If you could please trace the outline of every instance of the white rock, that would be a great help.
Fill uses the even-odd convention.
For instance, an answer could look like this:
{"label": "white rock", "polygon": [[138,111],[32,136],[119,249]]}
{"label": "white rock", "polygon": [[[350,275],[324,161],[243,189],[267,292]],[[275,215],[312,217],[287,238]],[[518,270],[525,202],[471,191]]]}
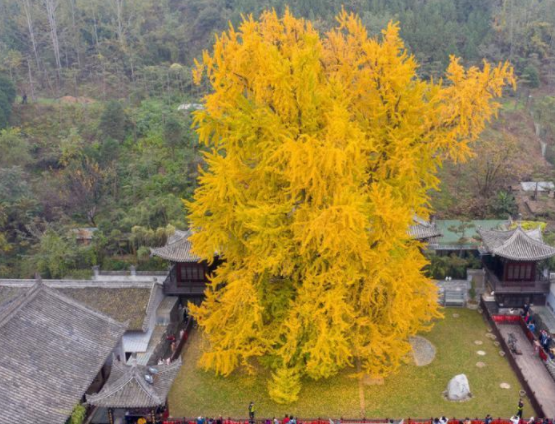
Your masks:
{"label": "white rock", "polygon": [[481,356],[485,356],[486,354],[486,352],[481,350],[477,351],[476,353]]}
{"label": "white rock", "polygon": [[467,399],[471,396],[469,384],[466,374],[459,374],[452,378],[448,385],[447,390],[447,396],[449,400],[459,401]]}
{"label": "white rock", "polygon": [[510,384],[506,383],[501,383],[500,386],[500,388],[505,389],[509,389],[511,388]]}

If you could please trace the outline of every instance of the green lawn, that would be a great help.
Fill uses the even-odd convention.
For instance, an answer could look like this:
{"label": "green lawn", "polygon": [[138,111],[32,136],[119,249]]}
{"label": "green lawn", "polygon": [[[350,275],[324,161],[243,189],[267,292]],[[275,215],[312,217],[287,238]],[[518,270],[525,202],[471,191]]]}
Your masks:
{"label": "green lawn", "polygon": [[[286,406],[276,404],[268,398],[266,387],[267,374],[252,376],[237,373],[228,378],[217,377],[195,367],[200,354],[202,341],[199,333],[193,334],[183,354],[183,366],[169,395],[170,410],[173,417],[216,416],[246,417],[248,404],[251,400],[256,403],[257,415],[261,417],[283,416],[289,414],[305,418],[330,417],[358,418],[363,417],[427,417],[445,415],[452,417],[482,417],[489,413],[496,417],[507,417],[515,413],[520,386],[506,359],[499,356],[498,351],[491,340],[485,337],[487,326],[478,312],[465,309],[445,309],[445,319],[437,322],[432,332],[422,335],[436,345],[437,357],[429,366],[419,367],[411,364],[403,366],[399,373],[386,379],[383,385],[364,385],[349,376],[351,369],[327,381],[305,381],[298,403]],[[451,377],[464,372],[468,377],[474,398],[464,403],[455,403],[442,399],[442,393]],[[527,403],[524,412],[526,416],[535,415]],[[508,391],[499,387],[503,381],[512,385]],[[488,365],[480,369],[475,364],[480,360]],[[475,353],[483,349],[487,354],[481,357]],[[475,339],[484,342],[480,347],[474,344]],[[453,313],[460,314],[458,318],[453,317]]]}

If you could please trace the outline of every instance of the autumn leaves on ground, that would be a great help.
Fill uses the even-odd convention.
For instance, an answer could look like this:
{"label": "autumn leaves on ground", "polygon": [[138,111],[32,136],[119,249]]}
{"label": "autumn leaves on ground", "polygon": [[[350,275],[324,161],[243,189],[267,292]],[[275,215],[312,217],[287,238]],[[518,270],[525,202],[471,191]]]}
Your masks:
{"label": "autumn leaves on ground", "polygon": [[[435,360],[427,366],[417,367],[413,364],[403,365],[399,373],[386,378],[383,385],[363,385],[365,410],[361,410],[361,405],[358,379],[352,377],[353,369],[346,369],[335,377],[321,381],[305,381],[298,402],[288,405],[281,405],[272,401],[265,390],[268,373],[261,368],[258,375],[248,375],[243,369],[226,378],[219,377],[195,367],[202,349],[201,336],[197,331],[190,340],[184,352],[183,359],[184,364],[170,394],[169,403],[171,414],[175,417],[209,416],[245,417],[248,403],[252,400],[256,402],[258,417],[282,416],[289,414],[305,418],[318,417],[326,419],[330,417],[358,418],[363,417],[399,417],[426,418],[443,415],[451,417],[482,417],[489,413],[496,417],[507,417],[514,414],[520,386],[507,360],[498,354],[499,348],[486,336],[487,328],[481,315],[475,311],[463,309],[446,309],[444,319],[436,323],[432,331],[423,335],[436,346],[437,352]],[[464,372],[468,377],[473,398],[463,403],[449,402],[441,397],[451,377]],[[524,412],[527,416],[535,415],[527,404]],[[498,387],[503,381],[511,386],[509,390]],[[476,362],[483,362],[487,365],[483,369],[476,366]],[[486,356],[478,356],[477,350],[485,350]],[[476,340],[483,341],[482,345],[475,345]]]}

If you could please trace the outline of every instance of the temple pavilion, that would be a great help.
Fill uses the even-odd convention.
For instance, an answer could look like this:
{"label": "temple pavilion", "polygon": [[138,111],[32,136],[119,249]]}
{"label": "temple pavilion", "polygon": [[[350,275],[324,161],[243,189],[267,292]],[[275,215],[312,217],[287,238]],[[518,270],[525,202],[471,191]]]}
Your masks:
{"label": "temple pavilion", "polygon": [[[159,257],[170,262],[170,272],[163,285],[164,293],[171,296],[179,296],[188,300],[199,301],[203,298],[205,289],[208,282],[208,275],[214,271],[222,262],[215,253],[214,260],[210,265],[192,252],[192,245],[189,238],[192,234],[191,230],[176,230],[168,239],[164,246],[156,248],[151,248],[151,255]],[[441,234],[434,221],[427,221],[415,215],[412,223],[407,232],[412,239],[427,243],[437,239]]]}
{"label": "temple pavilion", "polygon": [[[181,365],[181,359],[171,363],[147,367],[139,365],[133,360],[130,366],[118,361],[113,362],[111,373],[105,385],[99,393],[87,395],[86,399],[88,404],[95,407],[105,409],[108,424],[144,418],[147,422],[155,423],[160,421],[163,415],[167,416],[167,396],[172,384],[178,373]],[[98,418],[106,415],[96,413],[92,422],[105,422]]]}
{"label": "temple pavilion", "polygon": [[151,249],[151,255],[156,256],[169,261],[171,265],[170,272],[163,285],[165,295],[179,296],[191,300],[202,298],[208,281],[207,275],[216,269],[220,262],[216,256],[214,261],[211,265],[202,260],[196,255],[192,253],[192,246],[189,238],[192,234],[190,230],[184,231],[176,230],[174,234],[168,238],[167,242],[164,246]]}
{"label": "temple pavilion", "polygon": [[536,305],[545,305],[546,299],[550,289],[550,274],[546,260],[555,256],[555,248],[545,243],[540,229],[525,230],[519,225],[515,229],[507,230],[493,230],[477,229],[483,241],[480,250],[483,264],[486,274],[486,281],[494,295],[498,306],[508,308],[522,307],[526,303],[532,303]]}

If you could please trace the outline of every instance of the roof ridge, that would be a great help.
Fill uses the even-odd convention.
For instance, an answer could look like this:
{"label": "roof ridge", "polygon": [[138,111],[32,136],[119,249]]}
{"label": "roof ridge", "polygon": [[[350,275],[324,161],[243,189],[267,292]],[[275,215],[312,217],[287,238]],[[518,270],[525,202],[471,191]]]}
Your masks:
{"label": "roof ridge", "polygon": [[150,318],[151,313],[154,313],[153,308],[153,304],[156,292],[160,285],[156,280],[152,282],[149,299],[147,305],[145,309],[145,316],[143,320],[142,329],[144,331],[148,330],[148,325]]}
{"label": "roof ridge", "polygon": [[530,236],[527,231],[523,229],[519,224],[511,236],[505,241],[502,245],[495,249],[496,250],[506,246],[515,241],[517,237],[524,237],[527,241],[540,247],[544,247],[546,246],[551,247],[546,243],[542,241],[537,240]]}
{"label": "roof ridge", "polygon": [[125,373],[114,382],[108,386],[104,386],[101,391],[95,394],[87,395],[87,403],[94,402],[105,399],[115,394],[122,389],[133,380],[135,380],[142,391],[154,401],[159,404],[163,403],[154,389],[150,384],[145,381],[144,377],[141,373],[142,366],[132,365],[134,366],[124,365],[126,368]]}
{"label": "roof ridge", "polygon": [[45,285],[38,281],[27,290],[19,294],[12,299],[7,302],[0,307],[0,327],[7,323],[11,318],[27,304],[37,296],[40,291],[45,290]]}
{"label": "roof ridge", "polygon": [[[149,288],[155,278],[154,276],[152,279],[136,280],[69,280],[47,279],[42,281],[42,284],[50,288]],[[31,287],[36,284],[36,280],[30,279],[0,279],[0,286],[9,287]]]}

